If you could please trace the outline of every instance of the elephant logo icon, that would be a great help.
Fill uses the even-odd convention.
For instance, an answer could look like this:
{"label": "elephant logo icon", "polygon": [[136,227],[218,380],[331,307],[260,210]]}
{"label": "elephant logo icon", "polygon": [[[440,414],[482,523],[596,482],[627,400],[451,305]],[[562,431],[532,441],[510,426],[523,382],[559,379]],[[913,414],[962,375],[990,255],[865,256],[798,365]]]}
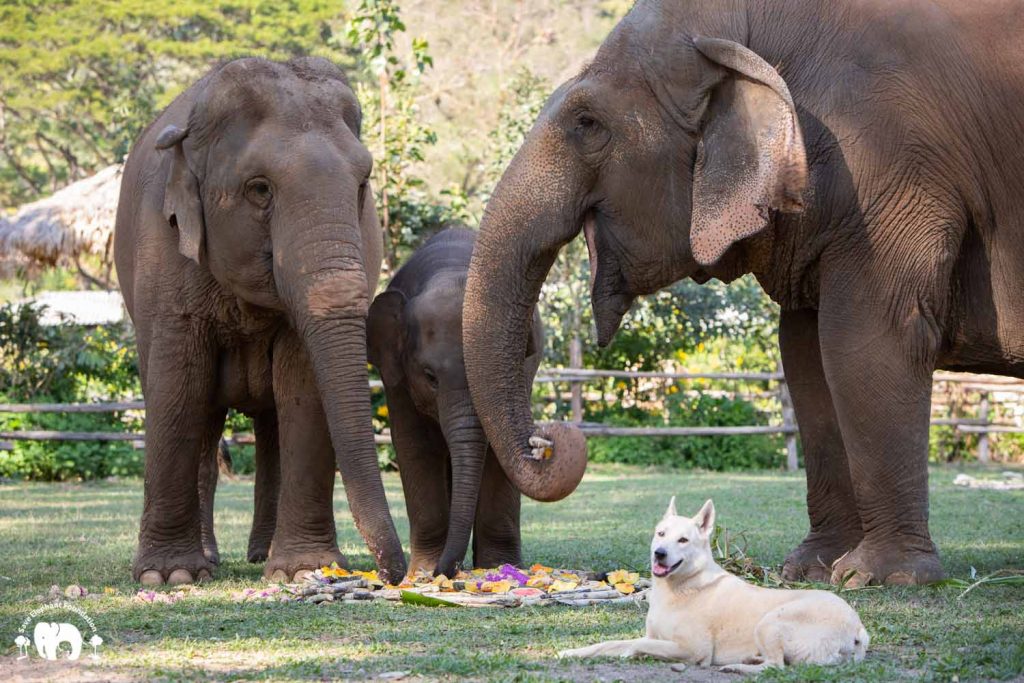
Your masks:
{"label": "elephant logo icon", "polygon": [[57,660],[61,644],[65,643],[70,646],[69,660],[77,660],[80,655],[83,642],[82,634],[76,626],[69,623],[39,622],[35,625],[33,641],[40,656],[48,660]]}
{"label": "elephant logo icon", "polygon": [[[25,659],[29,657],[30,646],[33,645],[40,658],[50,661],[65,659],[72,661],[80,659],[84,643],[92,647],[92,652],[88,658],[95,660],[100,658],[98,648],[104,641],[97,632],[95,624],[88,614],[80,607],[71,603],[58,600],[52,603],[39,607],[24,619],[14,641],[18,648],[18,659]],[[76,624],[71,622],[87,625],[86,638]],[[60,615],[52,614],[59,611]]]}

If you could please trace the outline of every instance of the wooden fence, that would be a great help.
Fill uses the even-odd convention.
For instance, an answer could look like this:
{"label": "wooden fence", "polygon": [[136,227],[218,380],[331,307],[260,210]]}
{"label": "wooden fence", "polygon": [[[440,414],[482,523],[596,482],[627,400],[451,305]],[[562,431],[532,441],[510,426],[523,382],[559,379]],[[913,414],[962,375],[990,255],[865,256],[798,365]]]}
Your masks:
{"label": "wooden fence", "polygon": [[[563,400],[557,386],[569,386],[569,417],[589,437],[693,437],[768,434],[782,434],[785,438],[788,470],[798,469],[797,450],[798,427],[783,372],[713,372],[699,373],[677,372],[647,372],[548,368],[535,379],[535,383],[556,385],[556,400]],[[587,395],[584,387],[608,379],[650,382],[649,390],[656,385],[666,386],[670,383],[702,381],[757,383],[773,388],[756,395],[762,398],[774,398],[777,402],[779,419],[769,425],[717,426],[662,426],[624,427],[585,422],[584,403],[593,400],[606,400],[603,388],[597,396]],[[1008,396],[1024,396],[1024,382],[1012,378],[937,372],[934,377],[933,409],[947,407],[950,417],[933,417],[931,425],[952,427],[959,432],[978,435],[978,459],[984,463],[990,459],[990,435],[1000,433],[1024,433],[1024,399],[1016,405],[1019,415],[1014,422],[993,422],[993,398],[1004,400]],[[145,438],[144,433],[24,430],[20,431],[0,431],[0,449],[4,442],[18,440],[133,442],[141,446]],[[143,401],[70,404],[0,404],[0,413],[102,413],[146,410]],[[237,434],[226,440],[230,444],[253,444],[253,434]],[[975,417],[961,415],[965,406],[973,406],[977,394]],[[378,444],[390,443],[389,435],[380,433],[376,438]],[[371,381],[371,389],[381,389],[380,381]],[[741,395],[736,391],[719,391],[721,395]]]}

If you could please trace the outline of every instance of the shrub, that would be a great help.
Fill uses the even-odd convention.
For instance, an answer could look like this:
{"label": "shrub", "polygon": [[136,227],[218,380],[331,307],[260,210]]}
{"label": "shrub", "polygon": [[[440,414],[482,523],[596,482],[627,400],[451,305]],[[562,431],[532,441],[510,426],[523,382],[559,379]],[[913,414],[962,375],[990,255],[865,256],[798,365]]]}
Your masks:
{"label": "shrub", "polygon": [[[690,437],[612,437],[594,438],[589,441],[589,456],[592,461],[642,465],[655,465],[713,470],[722,470],[782,467],[784,460],[781,435],[729,435]],[[767,418],[748,401],[704,394],[673,393],[667,396],[664,408],[669,426],[734,426],[768,424]],[[666,419],[662,415],[635,407],[627,409],[606,410],[589,418],[609,424],[624,426],[666,426]]]}
{"label": "shrub", "polygon": [[[0,310],[0,401],[14,403],[37,402],[65,403],[133,398],[140,395],[134,341],[127,325],[89,328],[66,325],[46,327],[40,323],[40,309],[34,306],[6,304]],[[142,473],[143,454],[129,443],[16,441],[10,452],[0,452],[0,476],[42,480],[88,479],[110,476],[134,476]],[[38,414],[0,414],[0,431],[46,430],[92,432],[135,432],[143,429],[140,416],[118,413],[71,414],[67,413],[42,413]]]}

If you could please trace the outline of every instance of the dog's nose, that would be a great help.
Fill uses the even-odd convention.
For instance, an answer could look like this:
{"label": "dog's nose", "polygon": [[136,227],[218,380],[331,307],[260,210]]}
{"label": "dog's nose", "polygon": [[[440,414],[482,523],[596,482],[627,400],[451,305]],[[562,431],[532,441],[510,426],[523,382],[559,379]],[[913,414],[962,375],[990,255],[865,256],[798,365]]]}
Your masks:
{"label": "dog's nose", "polygon": [[658,548],[654,550],[654,555],[655,559],[659,561],[663,561],[667,556],[667,551],[663,548]]}

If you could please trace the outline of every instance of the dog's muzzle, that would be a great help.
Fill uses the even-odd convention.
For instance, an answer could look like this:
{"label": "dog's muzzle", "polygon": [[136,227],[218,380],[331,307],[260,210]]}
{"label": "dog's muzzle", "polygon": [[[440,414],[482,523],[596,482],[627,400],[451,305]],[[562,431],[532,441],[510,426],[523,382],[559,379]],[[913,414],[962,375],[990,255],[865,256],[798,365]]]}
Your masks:
{"label": "dog's muzzle", "polygon": [[683,560],[681,559],[670,567],[656,560],[652,560],[652,575],[658,578],[663,578],[669,575],[677,569],[682,564]]}

